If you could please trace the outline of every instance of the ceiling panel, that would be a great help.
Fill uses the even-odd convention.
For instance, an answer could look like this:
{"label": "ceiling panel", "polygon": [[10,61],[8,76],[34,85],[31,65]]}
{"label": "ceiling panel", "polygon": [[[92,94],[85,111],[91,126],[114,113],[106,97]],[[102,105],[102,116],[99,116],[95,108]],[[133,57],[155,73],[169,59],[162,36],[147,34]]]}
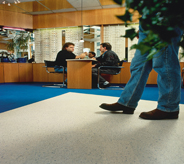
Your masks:
{"label": "ceiling panel", "polygon": [[50,9],[41,3],[44,1],[36,1],[34,2],[33,3],[33,12],[47,11],[51,10]]}
{"label": "ceiling panel", "polygon": [[78,10],[81,10],[81,5],[83,9],[84,7],[84,9],[88,7],[88,8],[91,7],[101,7],[102,8],[100,3],[99,0],[90,0],[92,1],[86,0],[67,0],[71,5],[72,3],[72,6]]}
{"label": "ceiling panel", "polygon": [[76,9],[74,8],[64,8],[66,9],[53,10],[51,10],[55,13],[65,12],[69,12],[76,11]]}
{"label": "ceiling panel", "polygon": [[[82,9],[85,10],[90,10],[108,8],[114,8],[121,7],[112,0],[19,0],[22,2],[20,3],[14,4],[14,0],[6,0],[6,4],[2,4],[2,2],[5,0],[0,0],[0,10],[3,10],[16,12],[20,12],[33,15],[45,14],[52,13],[68,12],[75,11],[80,11],[81,9],[81,3],[82,5]],[[11,6],[9,6],[8,7],[7,2],[11,2]]]}
{"label": "ceiling panel", "polygon": [[43,0],[38,2],[42,3],[44,6],[45,6],[49,8],[51,10],[56,10],[69,8],[73,8],[73,6],[66,0]]}

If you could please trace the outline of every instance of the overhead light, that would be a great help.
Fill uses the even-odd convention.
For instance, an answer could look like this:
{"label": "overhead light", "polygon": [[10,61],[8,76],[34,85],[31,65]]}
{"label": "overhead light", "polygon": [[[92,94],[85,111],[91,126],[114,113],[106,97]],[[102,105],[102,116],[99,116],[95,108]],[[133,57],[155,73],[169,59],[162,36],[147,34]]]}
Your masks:
{"label": "overhead light", "polygon": [[12,30],[25,31],[25,29],[12,27],[3,27],[3,31],[5,29]]}
{"label": "overhead light", "polygon": [[89,28],[100,29],[100,27],[98,26],[93,26]]}
{"label": "overhead light", "polygon": [[83,35],[83,0],[81,0],[81,30],[82,36],[79,42],[84,42]]}
{"label": "overhead light", "polygon": [[2,4],[5,4],[7,2],[3,1]]}
{"label": "overhead light", "polygon": [[20,0],[17,0],[18,3],[20,3]]}
{"label": "overhead light", "polygon": [[15,0],[14,3],[17,4],[17,1]]}
{"label": "overhead light", "polygon": [[8,6],[11,6],[10,2],[9,4],[8,2]]}

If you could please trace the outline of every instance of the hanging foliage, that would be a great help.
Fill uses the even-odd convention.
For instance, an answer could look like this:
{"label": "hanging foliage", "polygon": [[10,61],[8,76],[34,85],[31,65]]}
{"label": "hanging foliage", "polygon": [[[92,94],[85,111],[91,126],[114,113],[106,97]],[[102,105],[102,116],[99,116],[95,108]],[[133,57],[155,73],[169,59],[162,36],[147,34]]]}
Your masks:
{"label": "hanging foliage", "polygon": [[[144,30],[144,32],[148,34],[146,39],[141,42],[138,44],[132,46],[131,49],[138,49],[140,50],[142,54],[148,52],[149,54],[147,58],[149,60],[153,58],[156,53],[165,47],[169,44],[171,44],[171,40],[172,38],[177,36],[176,32],[174,30],[175,27],[178,27],[184,30],[184,19],[183,0],[125,0],[125,3],[126,11],[124,15],[116,16],[120,19],[125,22],[126,25],[130,24],[131,21],[132,23],[132,17],[134,13],[138,11],[140,15],[139,18],[141,24]],[[130,30],[126,30],[126,34],[123,36],[132,40],[137,36],[137,32],[133,29],[128,29]],[[182,37],[182,40],[178,43],[184,50],[184,37]],[[124,0],[115,0],[113,1],[121,5],[123,4]],[[184,54],[180,54],[183,56],[184,58]]]}

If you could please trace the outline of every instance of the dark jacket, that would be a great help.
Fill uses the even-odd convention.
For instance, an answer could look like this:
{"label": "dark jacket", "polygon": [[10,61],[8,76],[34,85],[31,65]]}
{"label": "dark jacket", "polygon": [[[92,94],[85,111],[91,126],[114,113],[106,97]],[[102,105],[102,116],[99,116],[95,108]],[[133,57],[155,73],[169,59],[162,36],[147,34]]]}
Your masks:
{"label": "dark jacket", "polygon": [[66,50],[62,50],[59,52],[58,53],[56,58],[56,62],[55,60],[57,66],[62,66],[67,67],[67,63],[66,59],[75,59],[76,55],[71,52],[70,52]]}
{"label": "dark jacket", "polygon": [[119,61],[120,62],[119,58],[115,52],[110,50],[109,50],[104,53],[104,54],[97,58],[96,59],[98,62],[96,66],[94,67],[98,68],[100,66],[118,66]]}

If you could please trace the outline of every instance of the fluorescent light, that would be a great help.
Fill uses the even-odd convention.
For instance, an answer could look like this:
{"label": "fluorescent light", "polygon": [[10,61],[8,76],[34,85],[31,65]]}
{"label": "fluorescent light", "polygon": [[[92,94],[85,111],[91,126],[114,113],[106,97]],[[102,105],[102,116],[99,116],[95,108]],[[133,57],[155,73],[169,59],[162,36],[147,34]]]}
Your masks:
{"label": "fluorescent light", "polygon": [[12,27],[3,27],[3,29],[16,30],[21,31],[25,31],[25,29]]}

